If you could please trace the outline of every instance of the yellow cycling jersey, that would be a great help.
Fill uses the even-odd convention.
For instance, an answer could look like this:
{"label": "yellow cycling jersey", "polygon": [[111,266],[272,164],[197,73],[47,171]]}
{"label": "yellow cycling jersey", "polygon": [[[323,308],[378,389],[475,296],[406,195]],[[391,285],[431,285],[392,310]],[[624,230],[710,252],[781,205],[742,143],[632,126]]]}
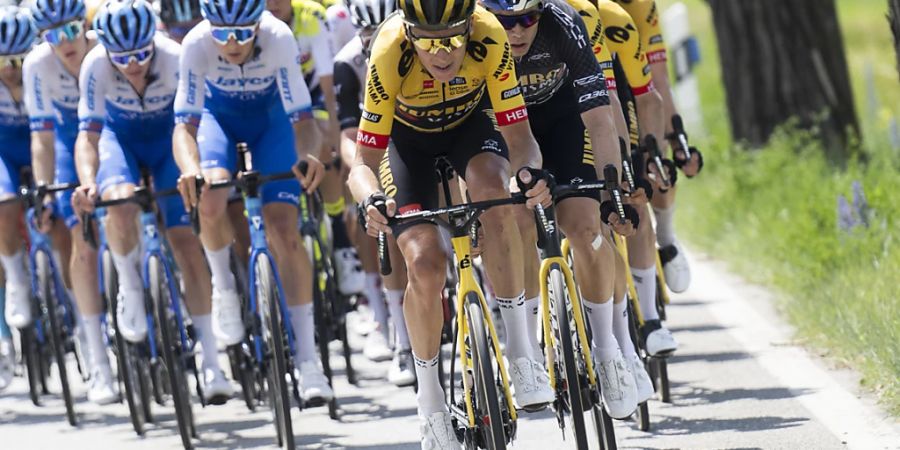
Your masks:
{"label": "yellow cycling jersey", "polygon": [[[314,0],[292,0],[293,18],[291,27],[301,51],[301,66],[304,74],[308,75],[314,72],[316,68],[316,54],[323,60],[318,64],[332,64],[322,52],[331,53],[327,33],[326,9]],[[313,80],[307,80],[308,83]]]}
{"label": "yellow cycling jersey", "polygon": [[622,7],[610,0],[598,0],[598,8],[603,29],[605,40],[611,53],[617,56],[625,74],[628,82],[634,95],[641,95],[652,89],[652,79],[647,58],[643,50],[638,29],[630,16]]}
{"label": "yellow cycling jersey", "polygon": [[612,56],[609,49],[606,45],[603,33],[603,28],[597,8],[588,0],[567,0],[568,4],[574,8],[582,19],[590,36],[594,55],[603,70],[608,89],[615,89],[615,78],[613,68]]}
{"label": "yellow cycling jersey", "polygon": [[666,49],[660,25],[660,14],[655,0],[614,0],[626,10],[636,24],[642,39],[642,46],[646,53],[649,63],[664,62],[667,60]]}
{"label": "yellow cycling jersey", "polygon": [[328,8],[332,6],[340,3],[340,0],[315,0],[325,8]]}
{"label": "yellow cycling jersey", "polygon": [[517,79],[514,63],[506,33],[495,16],[478,5],[471,20],[470,31],[464,59],[456,77],[448,82],[442,82],[433,78],[423,66],[405,32],[405,24],[400,14],[394,14],[384,22],[372,44],[366,84],[364,105],[357,138],[359,144],[386,149],[395,117],[400,123],[420,132],[439,132],[453,128],[463,122],[479,105],[486,89],[498,127],[527,120],[527,112]]}

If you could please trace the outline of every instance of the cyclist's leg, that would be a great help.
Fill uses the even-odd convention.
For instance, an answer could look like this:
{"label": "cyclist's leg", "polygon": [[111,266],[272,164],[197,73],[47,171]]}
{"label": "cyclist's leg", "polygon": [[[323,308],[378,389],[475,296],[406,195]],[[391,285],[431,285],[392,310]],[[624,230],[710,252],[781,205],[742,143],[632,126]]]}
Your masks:
{"label": "cyclist's leg", "polygon": [[399,386],[405,386],[415,382],[415,374],[411,343],[404,310],[404,298],[406,294],[406,288],[408,281],[406,267],[395,239],[388,239],[389,251],[393,260],[397,261],[390,275],[384,277],[384,290],[386,306],[390,314],[390,320],[395,332],[393,359],[388,374],[388,381]]}
{"label": "cyclist's leg", "polygon": [[[11,331],[5,319],[5,314],[0,314],[0,392],[6,389],[12,381],[15,370],[15,349],[13,344]],[[0,311],[5,310],[5,273],[4,275],[1,267],[0,269]]]}
{"label": "cyclist's leg", "polygon": [[[11,382],[14,374],[15,366],[15,357],[11,331],[7,322],[6,313],[0,319],[0,391],[5,390]],[[18,226],[21,215],[21,206],[17,203],[11,203],[7,205],[0,206],[0,233],[3,233],[3,241],[8,241],[10,232],[20,237]],[[16,168],[7,163],[7,159],[0,155],[0,198],[10,198],[15,194],[18,183]],[[2,242],[3,250],[16,249],[21,252],[22,246],[21,242]],[[4,286],[0,293],[0,309],[6,311],[5,275],[3,275]],[[8,263],[7,257],[3,257],[3,267]],[[30,302],[26,302],[22,307],[30,307]],[[17,310],[14,315],[22,315]]]}
{"label": "cyclist's leg", "polygon": [[632,339],[629,325],[630,321],[627,310],[627,282],[626,263],[617,251],[614,256],[616,277],[613,310],[613,332],[620,348],[626,364],[634,376],[637,396],[636,401],[639,405],[652,397],[654,390],[652,382],[642,360],[638,355]]}
{"label": "cyclist's leg", "polygon": [[[10,327],[21,328],[25,327],[32,321],[30,293],[30,278],[26,269],[21,227],[22,207],[17,201],[0,205],[0,261],[6,274],[6,291],[5,318]],[[4,154],[0,154],[0,200],[13,198],[17,195],[19,184],[19,169],[29,164],[15,154],[16,150],[29,156],[27,140],[19,143],[13,141]]]}

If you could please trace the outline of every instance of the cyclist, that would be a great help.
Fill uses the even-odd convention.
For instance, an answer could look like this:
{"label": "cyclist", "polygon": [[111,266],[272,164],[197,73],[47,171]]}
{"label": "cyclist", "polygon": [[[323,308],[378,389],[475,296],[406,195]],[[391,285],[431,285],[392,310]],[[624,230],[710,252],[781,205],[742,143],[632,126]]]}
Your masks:
{"label": "cyclist", "polygon": [[[359,30],[351,41],[339,51],[335,58],[334,74],[338,105],[338,117],[342,130],[341,147],[343,158],[347,161],[352,161],[356,151],[355,139],[362,116],[361,104],[364,100],[364,90],[366,71],[367,48],[377,28],[397,7],[396,0],[350,0],[348,4],[350,20],[354,28]],[[411,384],[415,379],[410,342],[403,311],[402,301],[406,282],[403,271],[398,268],[384,280],[386,303],[378,286],[379,276],[374,259],[366,275],[365,294],[373,314],[376,327],[367,337],[363,354],[376,361],[393,357],[387,380],[399,386]],[[389,317],[396,334],[395,351],[390,350],[388,342],[388,321]],[[366,239],[367,244],[374,243],[372,239]]]}
{"label": "cyclist", "polygon": [[[366,213],[369,233],[392,232],[386,219],[372,203],[386,199],[388,216],[436,206],[438,188],[432,159],[444,154],[466,181],[472,201],[508,197],[511,176],[522,167],[542,167],[541,155],[528,124],[527,111],[520,92],[506,35],[494,17],[471,0],[439,0],[430,2],[400,2],[401,13],[386,19],[372,43],[364,106],[357,139],[357,153],[351,169],[350,188]],[[437,227],[425,221],[393,229],[405,261],[409,279],[404,304],[418,379],[417,402],[421,421],[422,448],[450,448],[457,443],[438,376],[439,348],[443,314],[440,298],[445,283],[447,258]],[[493,208],[482,215],[484,264],[498,300],[524,311],[524,288],[521,241],[511,207]],[[510,365],[518,406],[531,407],[551,402],[554,396],[540,362],[521,358]],[[527,193],[529,206],[550,201],[549,190],[543,179]],[[506,323],[507,331],[526,341],[524,312],[514,323]]]}
{"label": "cyclist", "polygon": [[[303,159],[309,164],[305,176],[295,169],[304,189],[315,190],[323,175],[324,167],[313,154],[320,149],[319,130],[312,119],[310,97],[300,70],[300,53],[288,26],[265,11],[265,2],[251,0],[200,0],[205,19],[185,36],[180,63],[180,78],[175,100],[176,124],[173,137],[173,153],[182,173],[179,185],[186,206],[197,205],[199,195],[193,179],[201,173],[208,182],[229,179],[235,168],[235,144],[246,141],[251,149],[254,169],[263,174],[277,173]],[[293,180],[268,183],[262,189],[265,219],[269,241],[280,271],[291,323],[296,335],[295,349],[303,400],[328,400],[334,395],[323,373],[315,345],[312,303],[312,271],[298,232],[297,204],[300,186]],[[213,297],[213,327],[217,337],[228,346],[241,342],[244,332],[235,280],[229,265],[229,247],[234,236],[230,222],[224,219],[229,192],[217,190],[204,192],[198,206],[202,228],[201,238],[212,275]]]}
{"label": "cyclist", "polygon": [[[79,96],[77,80],[85,56],[96,43],[93,33],[86,33],[85,6],[81,0],[38,0],[31,7],[32,18],[45,42],[36,46],[26,59],[24,65],[25,102],[29,113],[31,134],[32,167],[36,184],[65,183],[78,181],[74,160],[74,149],[78,126],[77,107]],[[96,267],[96,251],[83,239],[82,226],[72,207],[71,191],[58,194],[56,208],[71,232],[69,236],[53,233],[54,243],[70,239],[72,258],[68,258],[69,244],[60,245],[64,271],[68,268],[68,275],[80,315],[88,349],[91,384],[88,393],[89,400],[99,403],[108,403],[117,399],[101,327],[102,301],[99,294]],[[46,215],[42,220],[43,227],[48,227],[52,221]]]}
{"label": "cyclist", "polygon": [[[663,99],[665,131],[667,137],[672,134],[671,118],[677,114],[668,76],[666,49],[659,23],[659,11],[655,0],[614,0],[631,16],[641,37],[641,45],[645,50],[654,82]],[[667,285],[675,292],[683,292],[689,287],[691,278],[690,268],[683,248],[676,238],[674,228],[675,197],[677,186],[665,192],[657,191],[651,200],[656,221],[656,238],[664,262],[663,266]],[[675,161],[689,177],[696,175],[702,167],[702,156],[699,152],[688,162],[684,153],[680,150],[674,153]]]}
{"label": "cyclist", "polygon": [[167,34],[170,38],[180,43],[189,31],[198,23],[202,20],[199,4],[199,0],[158,0],[155,5],[158,10],[158,15]]}
{"label": "cyclist", "polygon": [[[142,168],[152,172],[155,190],[175,188],[179,172],[171,152],[172,107],[178,76],[179,44],[156,33],[156,20],[151,5],[144,0],[110,0],[101,7],[94,20],[94,27],[102,44],[91,51],[85,59],[80,78],[81,97],[79,104],[80,132],[76,147],[76,158],[81,186],[73,201],[80,212],[92,211],[94,198],[99,195],[105,200],[130,197],[139,183]],[[205,402],[222,405],[231,395],[233,390],[218,364],[216,341],[211,324],[209,275],[198,243],[188,227],[189,219],[178,199],[160,198],[159,202],[173,254],[184,279],[185,301],[199,335]],[[119,331],[131,342],[141,342],[146,338],[147,328],[143,283],[139,270],[140,254],[137,205],[129,204],[109,208],[107,212],[107,237],[118,276],[121,307],[117,310]]]}
{"label": "cyclist", "polygon": [[[17,195],[19,184],[19,173],[21,168],[30,165],[29,133],[28,116],[23,103],[22,66],[25,56],[31,49],[36,37],[36,29],[26,10],[13,6],[2,6],[0,10],[0,138],[5,143],[0,152],[0,200],[12,198]],[[21,207],[18,203],[8,203],[0,206],[0,258],[4,267],[16,264],[21,276],[24,269],[21,253],[23,244],[19,230]],[[15,366],[15,356],[11,332],[5,314],[0,319],[0,391],[6,389],[13,378]],[[11,323],[21,326],[28,324],[15,321],[16,317],[11,317]],[[5,292],[0,291],[0,303],[5,301]],[[19,283],[28,283],[27,275]],[[30,307],[30,303],[25,303],[25,307]],[[11,259],[18,252],[19,256]]]}
{"label": "cyclist", "polygon": [[[607,164],[620,165],[615,125],[602,70],[595,58],[591,38],[577,11],[562,0],[481,0],[481,4],[496,15],[508,35],[522,92],[529,109],[531,129],[544,152],[544,167],[562,183],[594,182]],[[637,406],[633,370],[625,361],[612,331],[615,252],[603,225],[604,220],[621,234],[629,235],[634,233],[632,223],[619,224],[616,213],[611,212],[609,217],[601,217],[597,194],[574,196],[557,201],[558,220],[572,246],[575,263],[581,275],[579,280],[592,330],[593,349],[603,387],[604,403],[612,418],[626,418]],[[537,303],[539,296],[538,257],[535,245],[525,245],[526,278],[527,305]],[[536,334],[528,341],[507,340],[506,352],[511,359],[524,354],[540,361],[542,353],[534,353]],[[537,242],[533,214],[520,210],[520,231],[528,244]],[[501,303],[501,315],[515,313]]]}
{"label": "cyclist", "polygon": [[267,7],[270,12],[291,27],[300,50],[302,70],[313,101],[313,114],[326,138],[319,154],[319,159],[328,162],[326,174],[320,189],[332,225],[334,252],[339,289],[345,296],[362,292],[364,279],[356,251],[351,242],[343,218],[345,208],[339,163],[331,164],[335,159],[332,154],[338,145],[339,133],[333,76],[334,63],[325,8],[314,0],[268,0]]}
{"label": "cyclist", "polygon": [[346,0],[342,2],[337,2],[326,7],[326,17],[331,31],[330,36],[333,51],[336,53],[355,37],[358,30],[352,20],[352,15],[349,9],[350,1]]}

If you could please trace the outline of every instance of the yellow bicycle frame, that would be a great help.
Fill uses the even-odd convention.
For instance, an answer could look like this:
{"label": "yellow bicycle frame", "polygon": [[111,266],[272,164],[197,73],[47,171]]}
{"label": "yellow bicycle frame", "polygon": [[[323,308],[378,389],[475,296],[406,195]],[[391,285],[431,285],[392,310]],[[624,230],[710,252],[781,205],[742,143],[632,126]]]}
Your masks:
{"label": "yellow bicycle frame", "polygon": [[499,341],[491,317],[491,312],[475,276],[471,253],[471,241],[468,235],[451,238],[452,244],[456,256],[459,279],[457,290],[456,318],[457,326],[457,341],[460,345],[459,356],[462,366],[464,394],[469,428],[475,428],[475,417],[472,399],[472,387],[469,377],[465,376],[467,370],[474,370],[471,358],[467,355],[471,354],[466,347],[466,337],[468,333],[468,327],[466,311],[466,298],[468,294],[474,292],[478,297],[491,338],[503,386],[503,393],[505,397],[512,421],[517,420],[517,413],[512,399],[507,372],[503,359]]}
{"label": "yellow bicycle frame", "polygon": [[[540,289],[544,338],[547,349],[556,349],[551,330],[551,321],[548,286],[546,280],[548,279],[551,268],[554,264],[558,265],[564,276],[568,291],[568,296],[571,303],[577,335],[583,352],[590,386],[595,386],[597,382],[594,370],[593,359],[590,350],[591,346],[587,336],[587,329],[583,319],[584,317],[582,310],[581,297],[577,289],[572,271],[565,257],[561,256],[542,259],[539,274],[541,282]],[[555,356],[551,350],[546,350],[547,365],[551,387],[556,391],[556,379],[555,372],[551,369],[555,362]],[[563,238],[561,249],[562,255],[569,255],[570,247],[568,240]]]}
{"label": "yellow bicycle frame", "polygon": [[626,275],[626,283],[629,296],[632,304],[633,310],[640,326],[644,325],[644,318],[637,294],[636,289],[629,264],[627,245],[626,238],[613,232],[616,245],[615,246],[618,252],[623,259]]}

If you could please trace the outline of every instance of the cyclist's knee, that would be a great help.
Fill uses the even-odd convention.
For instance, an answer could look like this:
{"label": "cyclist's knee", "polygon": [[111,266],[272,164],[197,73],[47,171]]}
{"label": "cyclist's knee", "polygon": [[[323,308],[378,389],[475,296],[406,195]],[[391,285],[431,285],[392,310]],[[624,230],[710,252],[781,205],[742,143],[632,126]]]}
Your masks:
{"label": "cyclist's knee", "polygon": [[222,188],[217,190],[210,190],[204,193],[201,197],[199,205],[199,213],[202,218],[210,220],[218,220],[223,218],[227,208],[227,204],[228,192]]}
{"label": "cyclist's knee", "polygon": [[427,245],[421,241],[407,243],[404,249],[404,258],[407,265],[407,276],[410,288],[415,292],[427,295],[433,294],[437,295],[445,285],[447,255],[439,245]]}
{"label": "cyclist's knee", "polygon": [[[269,239],[273,239],[282,244],[286,244],[295,242],[299,242],[298,221],[297,210],[292,204],[275,202],[265,206],[264,211],[264,218]],[[296,246],[296,244],[291,245]]]}
{"label": "cyclist's knee", "polygon": [[524,207],[518,207],[514,209],[515,213],[515,217],[521,237],[523,242],[537,242],[537,232],[535,220],[533,212]]}
{"label": "cyclist's knee", "polygon": [[122,204],[108,209],[106,218],[107,222],[107,228],[112,232],[117,233],[136,232],[137,227],[136,222],[138,210],[137,206],[133,204]]}

